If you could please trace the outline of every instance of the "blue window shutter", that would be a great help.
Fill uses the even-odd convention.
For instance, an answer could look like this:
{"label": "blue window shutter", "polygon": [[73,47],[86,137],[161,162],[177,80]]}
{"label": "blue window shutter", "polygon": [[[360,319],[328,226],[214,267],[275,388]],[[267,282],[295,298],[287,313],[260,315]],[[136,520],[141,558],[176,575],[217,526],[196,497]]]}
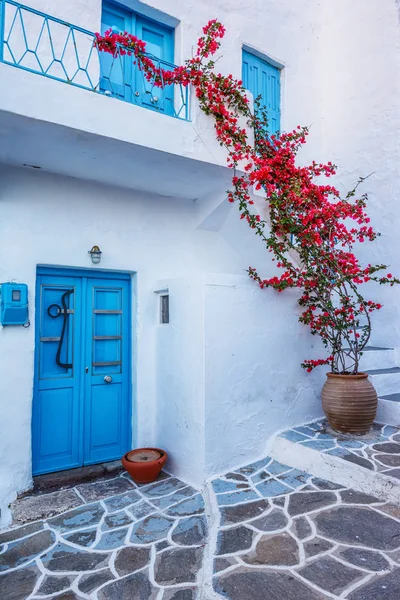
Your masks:
{"label": "blue window shutter", "polygon": [[256,99],[261,94],[261,104],[267,109],[268,121],[268,129],[269,133],[274,134],[280,130],[280,70],[266,61],[244,50],[243,49],[242,70],[243,86],[250,91]]}

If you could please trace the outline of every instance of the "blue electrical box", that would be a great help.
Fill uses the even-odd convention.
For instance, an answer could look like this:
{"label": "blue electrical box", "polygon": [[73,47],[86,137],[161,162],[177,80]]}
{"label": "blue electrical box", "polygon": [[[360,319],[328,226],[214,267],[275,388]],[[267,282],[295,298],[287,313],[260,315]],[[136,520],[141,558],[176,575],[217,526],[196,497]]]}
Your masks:
{"label": "blue electrical box", "polygon": [[0,323],[3,325],[24,325],[28,323],[28,288],[26,284],[8,282],[0,284]]}

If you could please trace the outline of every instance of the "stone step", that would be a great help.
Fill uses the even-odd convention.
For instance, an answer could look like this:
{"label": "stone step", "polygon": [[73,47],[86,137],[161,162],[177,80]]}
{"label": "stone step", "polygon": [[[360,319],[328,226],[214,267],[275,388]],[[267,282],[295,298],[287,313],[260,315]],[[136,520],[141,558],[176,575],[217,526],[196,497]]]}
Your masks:
{"label": "stone step", "polygon": [[367,346],[364,350],[360,362],[360,370],[363,371],[392,368],[397,366],[395,352],[393,348],[389,348],[374,346]]}
{"label": "stone step", "polygon": [[372,495],[400,506],[400,429],[391,425],[375,424],[370,432],[364,436],[356,436],[340,434],[331,429],[325,419],[285,431],[275,437],[271,445],[270,454],[275,459],[292,467],[306,471],[313,475],[354,489],[363,493]]}
{"label": "stone step", "polygon": [[393,367],[391,368],[377,369],[369,370],[367,371],[379,397],[389,395],[400,392],[400,367]]}

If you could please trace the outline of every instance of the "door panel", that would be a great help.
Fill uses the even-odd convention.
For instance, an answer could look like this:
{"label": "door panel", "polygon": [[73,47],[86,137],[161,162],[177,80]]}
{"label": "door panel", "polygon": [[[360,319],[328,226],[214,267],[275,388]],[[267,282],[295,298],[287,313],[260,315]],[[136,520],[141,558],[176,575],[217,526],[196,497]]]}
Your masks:
{"label": "door panel", "polygon": [[[131,324],[130,315],[131,300],[129,279],[114,279],[110,276],[103,278],[86,276],[78,277],[58,276],[51,273],[45,275],[45,268],[38,271],[37,285],[35,375],[32,427],[33,441],[33,474],[37,474],[72,468],[92,463],[115,460],[128,450],[131,432],[130,339]],[[103,378],[107,375],[113,380],[109,383]],[[66,310],[65,314],[62,301],[64,295]]]}
{"label": "door panel", "polygon": [[[146,42],[146,51],[154,57],[170,64],[170,66],[154,61],[157,68],[161,67],[165,70],[173,70],[174,51],[173,30],[169,28],[143,18],[137,16],[136,23],[136,36]],[[142,73],[136,69],[136,87],[139,93],[140,102],[143,106],[169,114],[173,114],[174,104],[174,92],[175,86],[171,85],[164,88],[154,87],[151,81],[147,81]]]}
{"label": "door panel", "polygon": [[[128,336],[129,330],[129,283],[122,281],[117,282],[88,279],[87,291],[88,320],[86,330],[87,340],[92,342],[87,345],[86,359],[89,372],[86,376],[85,393],[87,399],[85,414],[85,443],[84,458],[85,464],[118,458],[122,455],[127,447],[130,417],[129,403],[123,400],[129,396],[129,378],[125,375],[130,372]],[[111,378],[111,382],[107,382],[106,377]]]}
{"label": "door panel", "polygon": [[[133,97],[132,84],[133,86],[133,58],[128,56],[121,56],[113,57],[110,53],[100,52],[101,82],[101,91],[110,93],[114,96],[131,101]],[[133,34],[132,23],[132,13],[121,8],[105,2],[103,5],[101,25],[101,33],[103,36],[106,30],[113,29],[118,33],[126,31]]]}
{"label": "door panel", "polygon": [[[82,451],[79,445],[79,423],[81,418],[80,383],[79,365],[81,360],[81,347],[77,333],[81,325],[81,312],[76,310],[82,300],[82,284],[81,279],[39,276],[37,282],[37,296],[38,300],[36,326],[36,347],[35,390],[33,406],[33,470],[34,474],[80,466],[82,459]],[[67,316],[56,313],[63,308],[62,297],[69,292],[73,292],[65,297]],[[71,369],[56,365],[57,352],[60,347],[59,362],[72,364]],[[62,332],[65,317],[66,323],[63,339]]]}

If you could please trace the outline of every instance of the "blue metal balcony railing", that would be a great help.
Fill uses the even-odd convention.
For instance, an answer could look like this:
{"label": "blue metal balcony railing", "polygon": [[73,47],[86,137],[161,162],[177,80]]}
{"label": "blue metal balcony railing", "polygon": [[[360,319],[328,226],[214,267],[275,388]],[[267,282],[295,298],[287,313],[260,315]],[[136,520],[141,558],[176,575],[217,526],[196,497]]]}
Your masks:
{"label": "blue metal balcony railing", "polygon": [[[133,63],[133,58],[128,56],[114,56],[98,51],[94,44],[95,38],[93,33],[11,0],[0,0],[0,61],[19,68],[98,93],[110,96],[184,120],[189,120],[189,89],[179,85],[171,85],[160,88],[155,86],[153,81],[147,81],[143,74]],[[148,54],[158,68],[171,71],[175,66]]]}

